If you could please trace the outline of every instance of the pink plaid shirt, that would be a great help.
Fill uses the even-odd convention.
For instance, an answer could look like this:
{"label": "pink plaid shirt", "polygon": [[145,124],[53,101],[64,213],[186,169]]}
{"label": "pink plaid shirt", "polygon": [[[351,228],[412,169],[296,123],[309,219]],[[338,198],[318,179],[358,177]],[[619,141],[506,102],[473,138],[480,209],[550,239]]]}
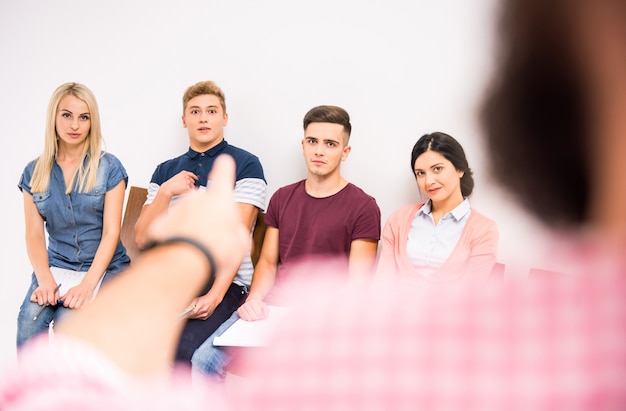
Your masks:
{"label": "pink plaid shirt", "polygon": [[541,279],[438,286],[427,284],[417,289],[387,289],[381,284],[366,292],[338,287],[335,292],[307,287],[300,289],[301,295],[318,295],[302,305],[292,323],[285,324],[270,347],[246,359],[246,384],[234,399],[237,410],[285,410],[294,409],[341,410],[626,410],[626,271],[620,265],[582,277],[562,275]]}
{"label": "pink plaid shirt", "polygon": [[175,368],[171,374],[141,378],[128,375],[100,352],[82,341],[77,339],[56,335],[50,341],[47,334],[35,338],[22,347],[18,363],[12,368],[6,370],[0,378],[0,411],[61,411],[78,410],[85,411],[140,410],[163,411],[195,411],[207,409],[227,409],[221,395],[211,385],[191,385],[189,370],[183,367]]}

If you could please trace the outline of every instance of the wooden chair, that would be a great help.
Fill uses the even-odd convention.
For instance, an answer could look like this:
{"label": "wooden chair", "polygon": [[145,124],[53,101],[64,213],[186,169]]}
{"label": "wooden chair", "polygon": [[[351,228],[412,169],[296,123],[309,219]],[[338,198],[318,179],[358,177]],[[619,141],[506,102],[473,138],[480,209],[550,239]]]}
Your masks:
{"label": "wooden chair", "polygon": [[260,256],[261,250],[265,235],[266,230],[266,226],[264,221],[266,213],[259,211],[253,233],[253,240],[251,250],[251,259],[254,267],[256,267],[258,261]]}
{"label": "wooden chair", "polygon": [[[126,249],[128,254],[132,261],[139,255],[140,251],[137,247],[135,241],[135,225],[147,197],[147,189],[142,187],[132,186],[131,185],[127,201],[121,228],[121,240]],[[259,211],[253,233],[253,240],[251,252],[252,265],[256,266],[260,255],[261,249],[265,234],[266,228],[264,221],[265,213]]]}
{"label": "wooden chair", "polygon": [[126,249],[127,253],[131,259],[131,262],[138,256],[140,251],[135,242],[135,224],[139,216],[147,197],[147,189],[142,187],[131,186],[130,189],[123,218],[120,237],[122,242]]}

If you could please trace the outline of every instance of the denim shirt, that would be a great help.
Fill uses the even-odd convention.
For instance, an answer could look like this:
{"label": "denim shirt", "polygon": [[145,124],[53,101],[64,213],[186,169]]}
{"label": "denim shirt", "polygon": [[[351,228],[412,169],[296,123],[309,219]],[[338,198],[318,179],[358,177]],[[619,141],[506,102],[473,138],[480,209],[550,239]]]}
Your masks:
{"label": "denim shirt", "polygon": [[[31,194],[39,213],[43,218],[48,236],[48,262],[51,266],[86,272],[91,266],[102,237],[105,193],[118,185],[121,180],[128,181],[127,173],[120,161],[112,154],[102,152],[97,174],[97,181],[93,189],[86,193],[78,193],[76,187],[69,195],[64,193],[66,188],[62,168],[54,161],[49,186],[46,192],[32,193],[30,183],[36,160],[31,161],[25,168],[17,188]],[[123,245],[120,241],[106,272],[114,273],[120,271],[130,260]]]}

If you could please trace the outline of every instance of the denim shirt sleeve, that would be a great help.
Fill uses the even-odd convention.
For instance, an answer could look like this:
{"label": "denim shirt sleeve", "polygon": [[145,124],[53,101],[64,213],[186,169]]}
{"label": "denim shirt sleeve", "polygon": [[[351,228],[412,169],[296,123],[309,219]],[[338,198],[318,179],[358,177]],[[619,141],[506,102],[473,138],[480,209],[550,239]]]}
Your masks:
{"label": "denim shirt sleeve", "polygon": [[110,153],[103,153],[101,160],[101,165],[100,170],[106,173],[106,190],[107,192],[114,188],[118,185],[121,180],[124,180],[126,187],[128,184],[128,176],[126,171],[119,159]]}
{"label": "denim shirt sleeve", "polygon": [[18,183],[18,187],[21,191],[25,191],[30,194],[32,194],[30,183],[34,169],[36,161],[35,159],[27,164],[23,171]]}

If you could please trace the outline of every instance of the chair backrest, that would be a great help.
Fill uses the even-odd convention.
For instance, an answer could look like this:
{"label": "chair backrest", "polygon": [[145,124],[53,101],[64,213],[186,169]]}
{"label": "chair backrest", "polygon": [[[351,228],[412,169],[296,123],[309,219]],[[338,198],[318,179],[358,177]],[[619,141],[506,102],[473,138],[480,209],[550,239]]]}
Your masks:
{"label": "chair backrest", "polygon": [[264,212],[259,211],[253,233],[253,238],[251,252],[251,258],[252,262],[255,267],[259,259],[263,242],[265,236],[266,226],[264,220],[265,216]]}
{"label": "chair backrest", "polygon": [[[135,241],[135,226],[147,197],[147,189],[142,187],[131,186],[130,189],[123,218],[120,237],[122,242],[126,249],[131,261],[139,255],[140,251],[137,247]],[[264,221],[265,213],[259,211],[253,233],[253,237],[251,253],[252,265],[256,266],[259,258],[265,234],[266,228]]]}
{"label": "chair backrest", "polygon": [[131,259],[131,261],[137,257],[140,251],[136,245],[135,240],[135,224],[140,214],[147,197],[147,189],[142,187],[131,186],[130,189],[123,218],[120,237],[122,242],[126,249],[127,253]]}

